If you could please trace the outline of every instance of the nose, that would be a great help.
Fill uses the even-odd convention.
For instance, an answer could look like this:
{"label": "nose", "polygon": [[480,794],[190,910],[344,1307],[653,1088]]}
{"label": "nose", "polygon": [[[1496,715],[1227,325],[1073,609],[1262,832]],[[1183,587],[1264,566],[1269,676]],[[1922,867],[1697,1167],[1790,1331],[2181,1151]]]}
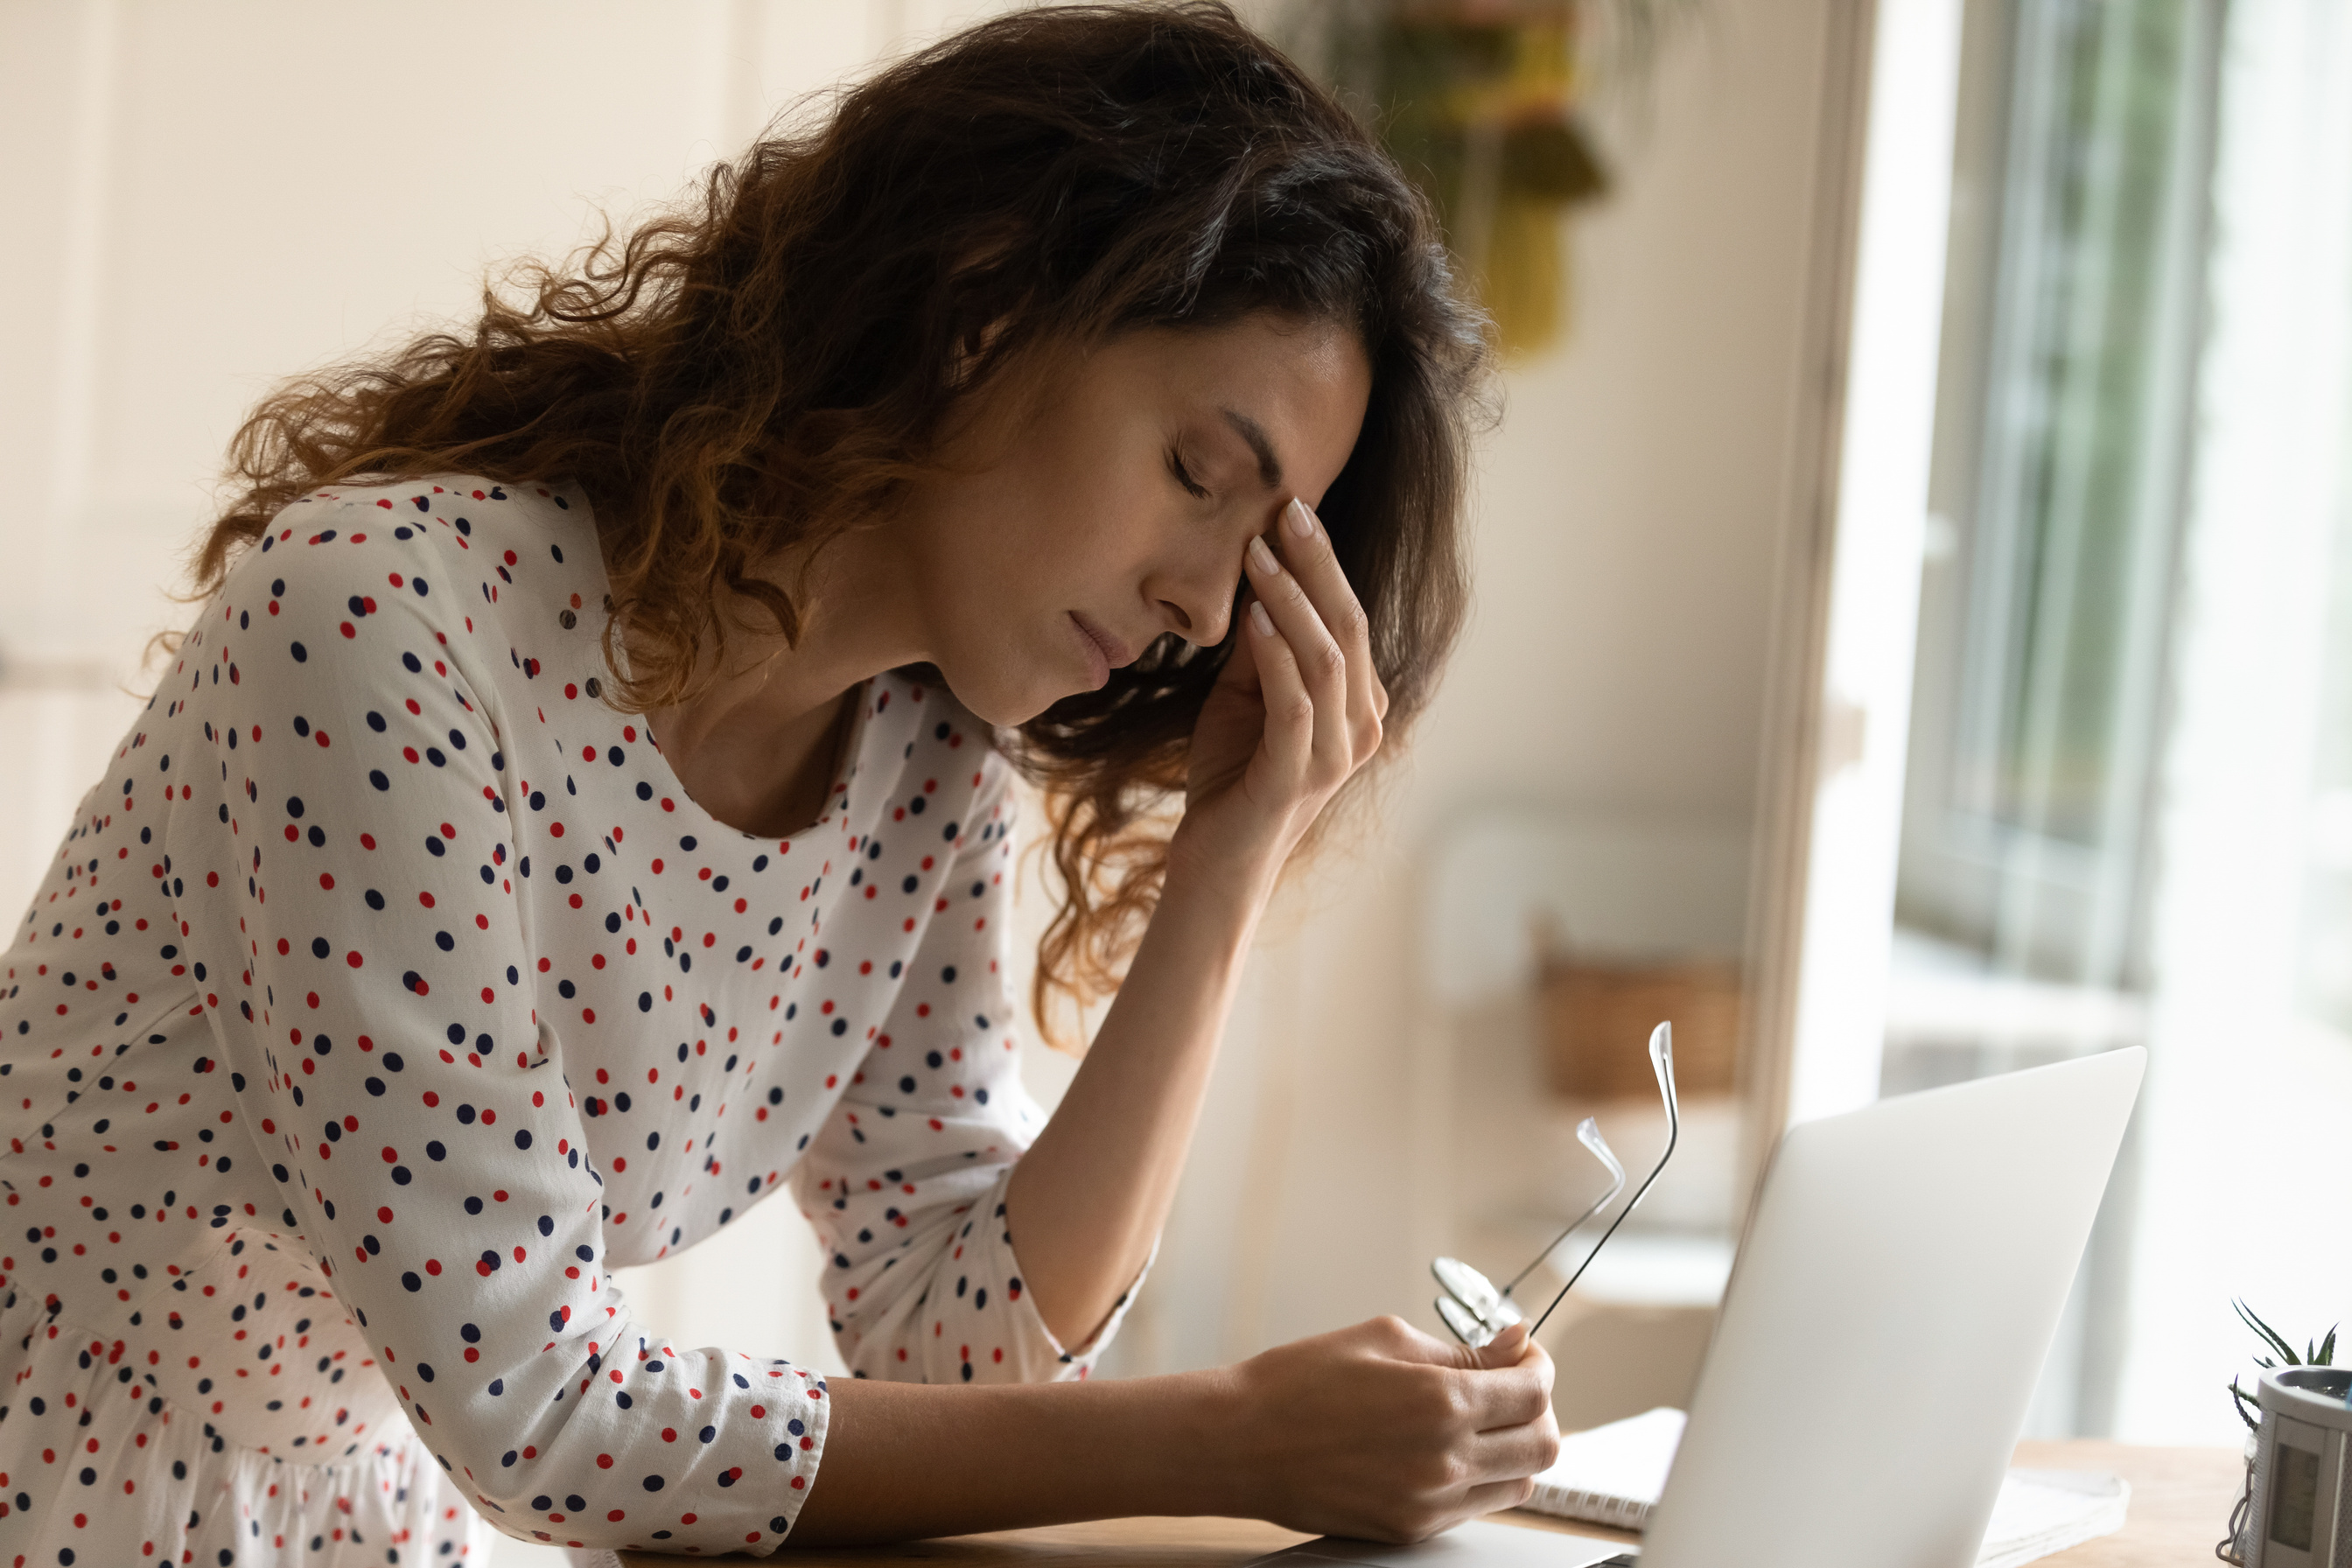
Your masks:
{"label": "nose", "polygon": [[1161,553],[1146,571],[1141,582],[1142,594],[1164,629],[1200,647],[1216,647],[1231,635],[1245,583],[1244,558],[1251,539],[1263,537],[1279,554],[1278,515],[1270,516],[1253,505],[1235,509],[1216,530],[1195,531]]}
{"label": "nose", "polygon": [[1238,586],[1238,577],[1225,584],[1193,586],[1162,584],[1154,606],[1164,627],[1199,647],[1213,647],[1222,642],[1228,632]]}
{"label": "nose", "polygon": [[1225,541],[1199,540],[1159,561],[1142,579],[1143,595],[1162,632],[1172,632],[1196,647],[1213,649],[1233,626],[1233,601],[1242,586],[1242,549],[1225,547]]}

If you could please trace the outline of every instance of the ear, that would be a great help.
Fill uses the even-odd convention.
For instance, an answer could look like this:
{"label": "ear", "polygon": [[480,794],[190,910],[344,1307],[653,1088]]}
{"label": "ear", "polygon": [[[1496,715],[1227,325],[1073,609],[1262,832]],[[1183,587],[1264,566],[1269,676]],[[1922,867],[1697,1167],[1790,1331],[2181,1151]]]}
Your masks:
{"label": "ear", "polygon": [[1015,321],[1010,314],[990,318],[958,333],[948,372],[950,398],[934,444],[932,459],[955,471],[977,473],[992,468],[1035,418],[1080,346],[1070,340],[1029,338],[1007,342]]}
{"label": "ear", "polygon": [[1003,341],[1011,324],[1010,316],[1000,314],[985,319],[978,318],[958,333],[952,347],[946,379],[950,395],[961,397],[974,389],[974,383],[988,358]]}
{"label": "ear", "polygon": [[959,396],[973,389],[975,379],[1014,321],[1021,287],[1017,262],[1021,237],[1008,230],[967,241],[949,265],[940,295],[957,321],[947,374],[947,391]]}

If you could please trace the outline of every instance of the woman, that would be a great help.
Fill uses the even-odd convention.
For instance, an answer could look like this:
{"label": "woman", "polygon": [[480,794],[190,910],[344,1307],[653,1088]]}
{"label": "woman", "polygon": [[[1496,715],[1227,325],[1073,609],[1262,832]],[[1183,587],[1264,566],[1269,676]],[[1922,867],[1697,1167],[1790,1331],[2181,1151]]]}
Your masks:
{"label": "woman", "polygon": [[[1132,1512],[1254,1514],[1307,1529],[1409,1538],[1519,1499],[1554,1450],[1547,1360],[1517,1338],[1473,1354],[1382,1319],[1204,1374],[1083,1384],[1151,1257],[1255,924],[1276,879],[1381,744],[1422,709],[1457,622],[1465,420],[1483,360],[1420,203],[1353,121],[1217,5],[1032,12],[971,29],[852,90],[814,135],[761,142],[682,212],[453,336],[279,393],[238,437],[242,498],[213,529],[199,562],[205,604],[0,963],[7,1148],[0,1562],[442,1562],[496,1528],[567,1544],[742,1552]],[[827,1246],[825,1293],[854,1381],[730,1350],[681,1348],[632,1312],[605,1273],[710,1237],[786,1180]],[[1010,775],[1045,784],[1068,895],[1041,956],[1040,986],[1082,990],[1133,948],[1122,990],[1050,1125],[1020,1089],[1009,1030]]]}

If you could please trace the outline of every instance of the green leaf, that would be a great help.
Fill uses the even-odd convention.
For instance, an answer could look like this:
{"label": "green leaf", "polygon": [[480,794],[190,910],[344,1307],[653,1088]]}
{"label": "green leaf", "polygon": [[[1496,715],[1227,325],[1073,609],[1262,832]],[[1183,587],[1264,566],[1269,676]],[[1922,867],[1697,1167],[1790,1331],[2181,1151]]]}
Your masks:
{"label": "green leaf", "polygon": [[2250,1310],[2241,1300],[2232,1299],[2233,1308],[2243,1321],[2258,1334],[2266,1343],[2274,1349],[2286,1364],[2291,1366],[2303,1364],[2288,1342]]}
{"label": "green leaf", "polygon": [[[2237,1412],[2251,1430],[2259,1431],[2260,1424],[2259,1408],[2241,1388],[2234,1378],[2229,1385]],[[2249,1405],[2252,1405],[2252,1414],[2249,1412]]]}
{"label": "green leaf", "polygon": [[2332,1326],[2310,1360],[2310,1364],[2316,1366],[2332,1365],[2336,1339],[2337,1326]]}

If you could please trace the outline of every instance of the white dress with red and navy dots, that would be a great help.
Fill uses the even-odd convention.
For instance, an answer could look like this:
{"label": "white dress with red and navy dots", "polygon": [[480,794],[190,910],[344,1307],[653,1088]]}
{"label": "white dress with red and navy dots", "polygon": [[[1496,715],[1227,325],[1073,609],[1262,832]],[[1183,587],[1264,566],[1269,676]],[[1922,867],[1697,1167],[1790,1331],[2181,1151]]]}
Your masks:
{"label": "white dress with red and navy dots", "polygon": [[1042,1119],[1020,1081],[1010,1022],[1008,770],[983,725],[940,689],[886,674],[865,688],[823,820],[782,841],[720,825],[688,798],[643,722],[602,701],[606,584],[586,499],[566,485],[505,487],[457,477],[321,491],[289,508],[234,567],[73,825],[0,971],[0,1564],[427,1563],[482,1556],[480,1516],[509,1533],[569,1544],[765,1552],[779,1545],[819,1470],[829,1411],[824,1377],[777,1357],[677,1344],[633,1312],[608,1274],[709,1238],[787,1180],[830,1258],[823,1282],[842,1355],[857,1375],[948,1383],[1081,1377],[1126,1306],[1080,1354],[1057,1345],[1024,1289],[1003,1212],[1008,1173]]}

